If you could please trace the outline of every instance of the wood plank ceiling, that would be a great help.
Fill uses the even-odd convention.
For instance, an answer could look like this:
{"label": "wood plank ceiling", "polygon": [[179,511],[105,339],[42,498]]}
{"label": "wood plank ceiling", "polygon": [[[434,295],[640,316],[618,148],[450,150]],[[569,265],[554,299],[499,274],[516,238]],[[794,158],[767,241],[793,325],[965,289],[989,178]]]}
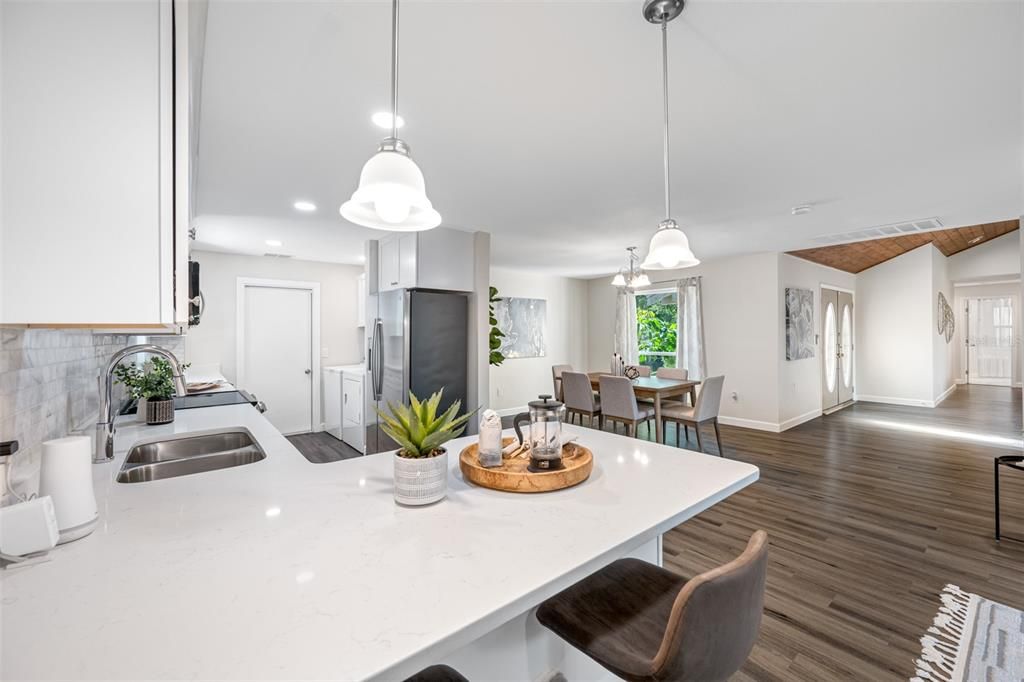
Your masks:
{"label": "wood plank ceiling", "polygon": [[852,273],[857,273],[926,244],[933,243],[945,256],[950,256],[1008,233],[1019,229],[1019,219],[884,238],[792,251],[787,253],[813,262]]}

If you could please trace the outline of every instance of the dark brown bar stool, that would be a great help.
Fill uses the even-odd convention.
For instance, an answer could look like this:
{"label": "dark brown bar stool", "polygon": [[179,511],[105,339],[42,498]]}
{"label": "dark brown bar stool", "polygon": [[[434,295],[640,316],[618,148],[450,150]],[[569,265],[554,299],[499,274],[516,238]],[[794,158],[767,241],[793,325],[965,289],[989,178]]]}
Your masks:
{"label": "dark brown bar stool", "polygon": [[407,679],[403,682],[468,682],[468,680],[458,672],[449,666],[443,665],[434,665],[420,671]]}
{"label": "dark brown bar stool", "polygon": [[688,580],[669,571],[636,559],[620,559],[542,603],[536,614],[541,623],[619,677],[632,681],[699,681],[726,680],[743,666],[757,638],[763,609],[768,544],[766,532],[759,530],[752,536],[744,552],[733,561]]}

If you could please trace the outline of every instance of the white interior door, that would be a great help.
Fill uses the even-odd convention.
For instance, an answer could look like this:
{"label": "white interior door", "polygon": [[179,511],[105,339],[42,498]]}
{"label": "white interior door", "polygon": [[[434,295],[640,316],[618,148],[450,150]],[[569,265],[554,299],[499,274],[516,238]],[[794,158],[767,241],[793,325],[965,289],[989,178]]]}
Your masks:
{"label": "white interior door", "polygon": [[1009,386],[1011,384],[1014,341],[1014,302],[1012,297],[1000,297],[975,298],[967,300],[967,326],[968,332],[966,337],[967,363],[967,383]]}
{"label": "white interior door", "polygon": [[286,434],[310,432],[314,427],[314,360],[313,341],[313,293],[312,289],[247,285],[240,287],[243,299],[240,307],[239,372],[240,387],[258,396],[268,407],[265,415],[278,430]]}

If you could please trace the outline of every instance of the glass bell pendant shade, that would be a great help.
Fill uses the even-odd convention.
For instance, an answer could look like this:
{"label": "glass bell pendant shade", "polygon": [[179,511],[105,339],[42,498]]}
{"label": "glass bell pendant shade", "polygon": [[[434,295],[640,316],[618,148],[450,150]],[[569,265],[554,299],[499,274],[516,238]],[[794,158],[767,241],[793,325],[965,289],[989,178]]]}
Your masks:
{"label": "glass bell pendant shade", "polygon": [[389,231],[421,231],[431,229],[441,224],[441,216],[433,207],[426,195],[423,174],[408,154],[407,149],[400,141],[396,140],[390,146],[387,140],[375,155],[368,160],[361,172],[359,186],[350,199],[341,206],[339,212],[346,220],[362,226]]}
{"label": "glass bell pendant shade", "polygon": [[689,247],[688,240],[686,236],[675,221],[670,219],[662,222],[651,240],[648,255],[641,267],[646,270],[659,270],[685,268],[695,266],[700,263]]}
{"label": "glass bell pendant shade", "polygon": [[622,270],[616,274],[611,283],[614,287],[615,286],[619,287],[626,286],[626,281]]}

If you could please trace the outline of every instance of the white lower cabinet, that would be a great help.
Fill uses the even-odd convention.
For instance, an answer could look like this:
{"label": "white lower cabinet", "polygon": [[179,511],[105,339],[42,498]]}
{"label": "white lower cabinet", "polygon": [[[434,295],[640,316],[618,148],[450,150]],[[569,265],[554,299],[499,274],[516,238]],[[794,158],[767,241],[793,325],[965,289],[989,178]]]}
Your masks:
{"label": "white lower cabinet", "polygon": [[365,452],[365,431],[363,419],[363,388],[364,384],[362,371],[356,372],[350,372],[346,371],[343,375],[342,386],[342,440],[360,452]]}

